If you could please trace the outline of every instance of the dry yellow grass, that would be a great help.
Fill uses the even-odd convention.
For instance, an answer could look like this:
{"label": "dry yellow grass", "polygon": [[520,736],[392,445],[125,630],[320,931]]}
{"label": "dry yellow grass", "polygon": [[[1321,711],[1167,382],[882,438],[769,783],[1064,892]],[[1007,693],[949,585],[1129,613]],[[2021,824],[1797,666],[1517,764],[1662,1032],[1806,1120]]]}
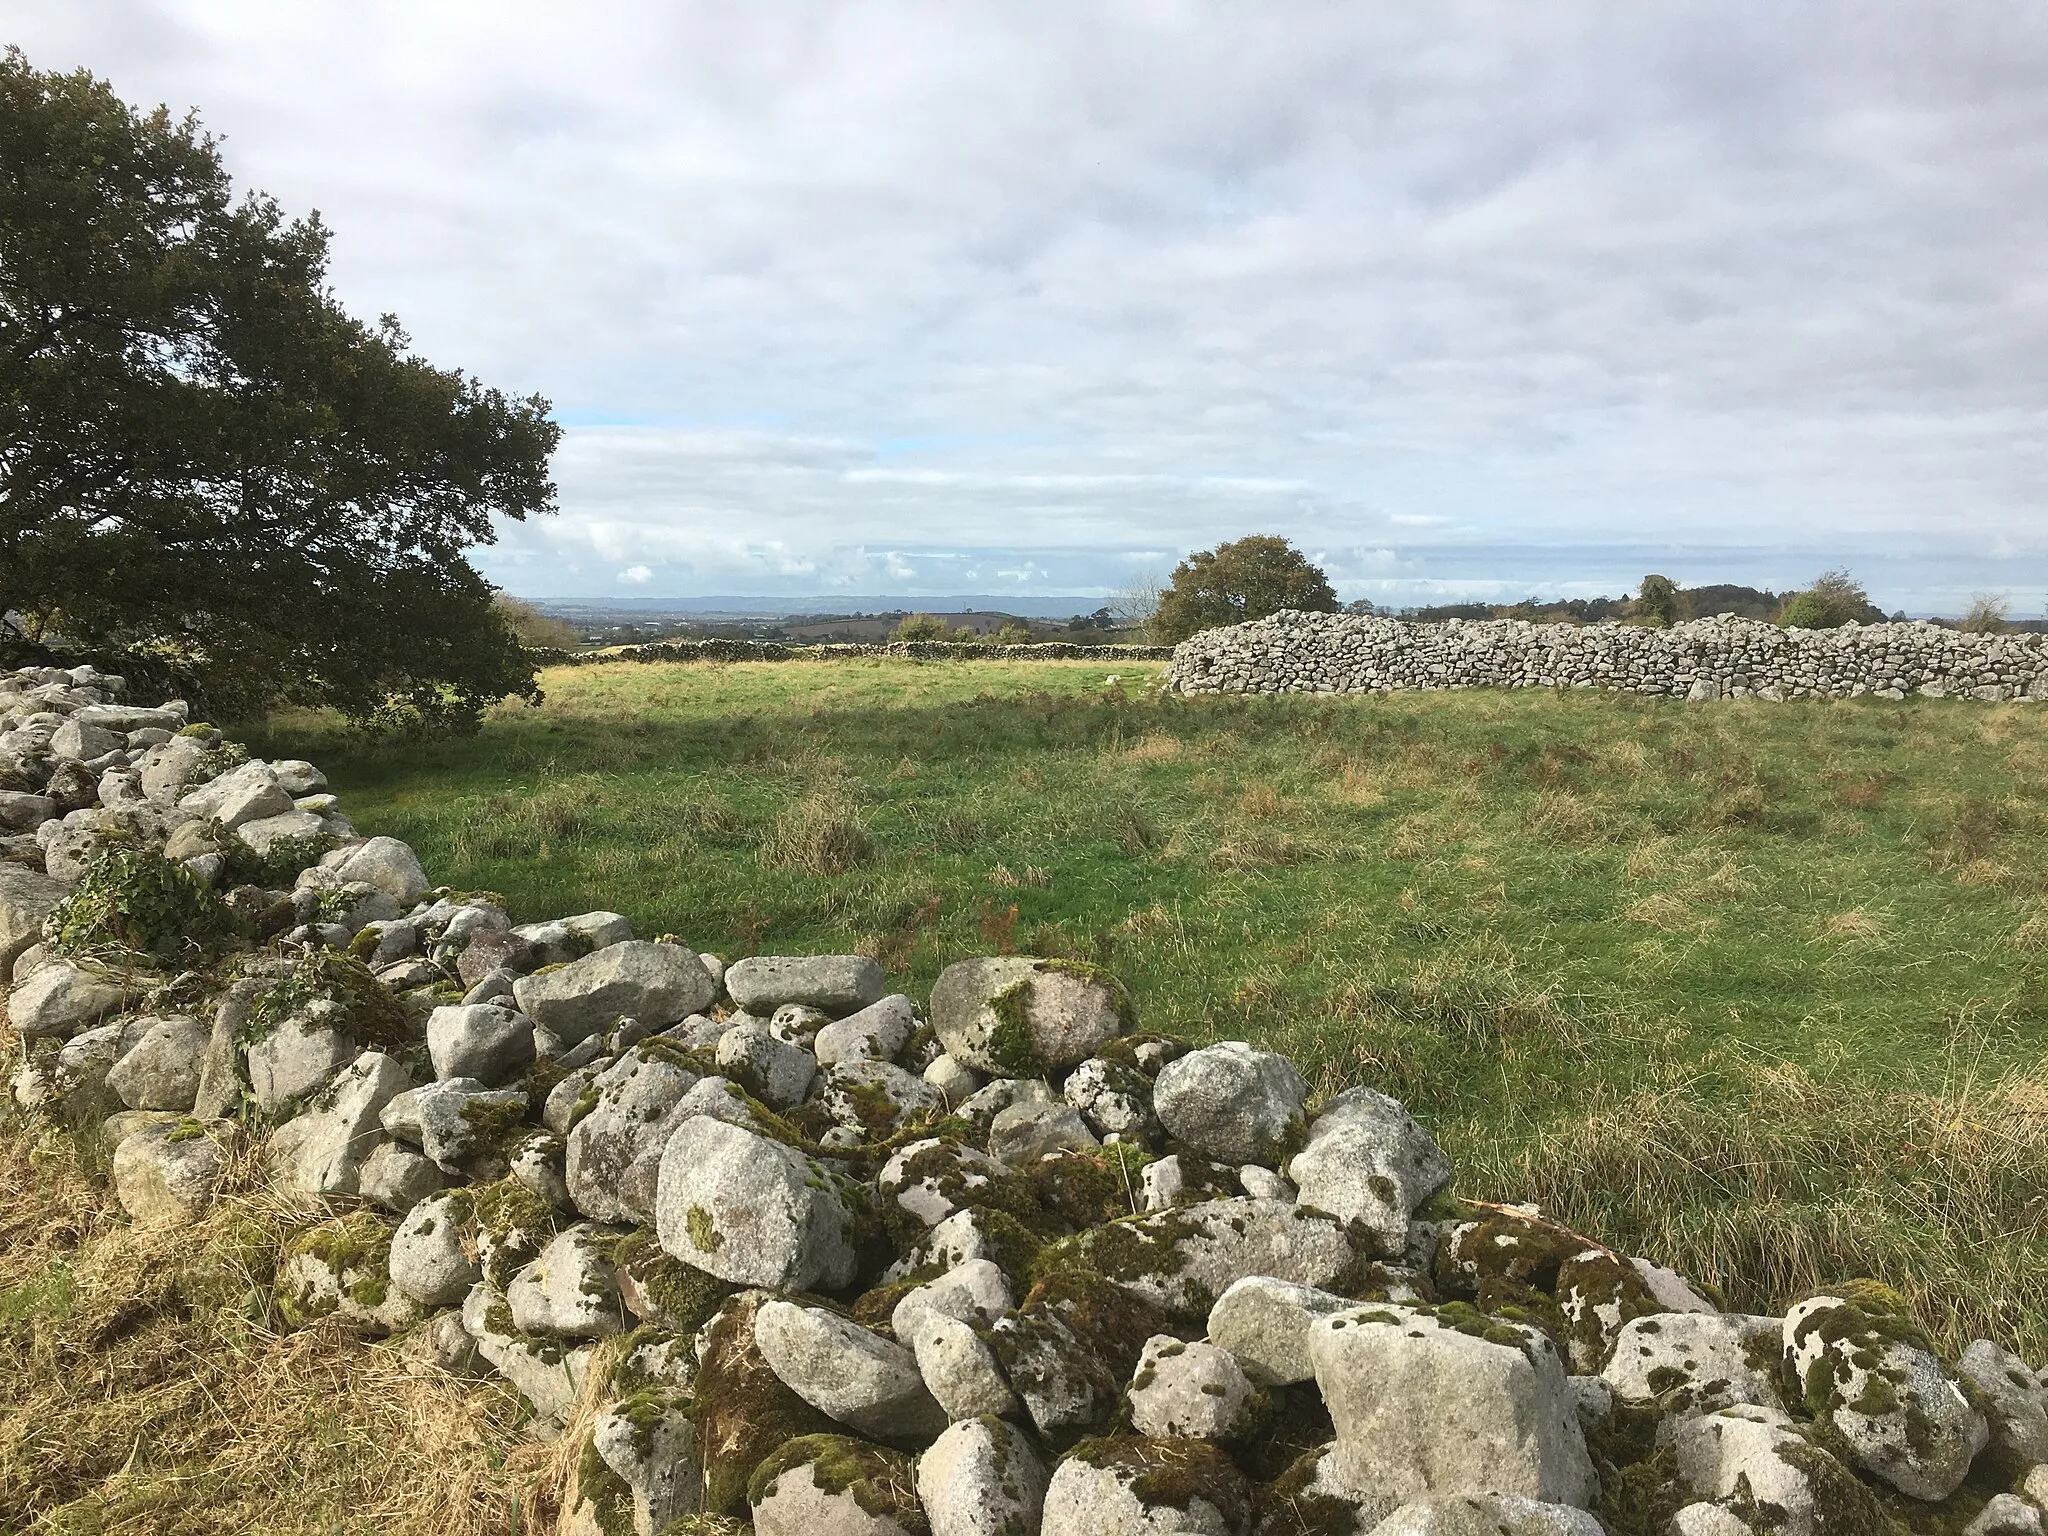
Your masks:
{"label": "dry yellow grass", "polygon": [[1890,926],[1884,915],[1859,906],[1830,917],[1824,925],[1824,934],[1829,937],[1864,944],[1882,944],[1890,938]]}
{"label": "dry yellow grass", "polygon": [[537,1531],[553,1512],[545,1449],[521,1441],[519,1403],[508,1386],[459,1380],[330,1324],[285,1333],[271,1296],[272,1267],[281,1244],[315,1216],[259,1190],[245,1161],[227,1196],[198,1227],[146,1230],[125,1224],[106,1190],[83,1175],[77,1151],[59,1131],[11,1123],[0,1131],[0,1358],[0,1531],[59,1530],[158,1536],[221,1536],[250,1532],[495,1536],[518,1526]]}
{"label": "dry yellow grass", "polygon": [[1155,733],[1143,737],[1125,748],[1122,755],[1130,761],[1138,763],[1158,763],[1175,761],[1183,755],[1183,745],[1177,737]]}

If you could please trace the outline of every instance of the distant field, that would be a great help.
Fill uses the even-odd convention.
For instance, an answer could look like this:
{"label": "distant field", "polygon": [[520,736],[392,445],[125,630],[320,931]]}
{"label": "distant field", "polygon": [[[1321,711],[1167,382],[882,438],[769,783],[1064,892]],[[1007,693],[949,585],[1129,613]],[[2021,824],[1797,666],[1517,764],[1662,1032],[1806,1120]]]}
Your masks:
{"label": "distant field", "polygon": [[520,919],[604,906],[723,954],[860,947],[920,996],[946,961],[998,948],[1084,956],[1113,966],[1133,988],[1148,1025],[1197,1037],[1246,1037],[1292,1051],[1321,1089],[1366,1082],[1406,1099],[1453,1154],[1461,1192],[1536,1200],[1595,1235],[1683,1265],[1758,1306],[1863,1272],[1901,1282],[1950,1342],[1986,1333],[2048,1355],[2048,842],[2048,710],[1951,702],[1697,705],[1587,694],[1469,692],[1366,699],[1182,699],[1160,696],[1147,664],[878,662],[602,667],[549,672],[545,706],[499,710],[470,742],[364,748],[313,717],[272,721],[257,748],[320,762],[361,830],[406,838],[440,879],[503,893]]}

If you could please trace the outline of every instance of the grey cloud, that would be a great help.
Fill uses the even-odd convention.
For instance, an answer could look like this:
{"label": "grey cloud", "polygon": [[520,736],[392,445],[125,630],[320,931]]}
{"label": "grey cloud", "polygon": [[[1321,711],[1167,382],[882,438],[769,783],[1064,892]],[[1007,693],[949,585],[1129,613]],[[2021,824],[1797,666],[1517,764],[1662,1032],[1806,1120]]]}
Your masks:
{"label": "grey cloud", "polygon": [[1022,571],[1082,594],[1128,579],[1132,551],[1179,552],[1250,530],[1280,531],[1327,552],[1343,581],[1431,592],[1613,582],[1657,547],[1698,562],[1683,578],[1794,581],[1842,561],[1891,583],[1884,602],[1939,607],[1957,590],[2047,581],[2048,402],[2048,13],[1974,0],[1792,3],[1337,6],[799,4],[440,7],[28,0],[12,31],[40,64],[90,63],[132,98],[200,106],[241,178],[336,226],[336,285],[359,312],[399,311],[428,355],[555,399],[572,425],[560,463],[563,517],[507,533],[489,568],[539,597],[646,565],[648,590],[733,592],[735,581],[919,582],[934,568]]}

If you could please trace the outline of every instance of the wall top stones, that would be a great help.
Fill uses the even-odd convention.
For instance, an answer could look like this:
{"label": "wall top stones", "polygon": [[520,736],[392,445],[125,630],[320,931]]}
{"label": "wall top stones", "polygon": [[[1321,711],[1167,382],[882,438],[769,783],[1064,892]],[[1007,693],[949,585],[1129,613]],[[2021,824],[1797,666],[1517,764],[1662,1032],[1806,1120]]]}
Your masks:
{"label": "wall top stones", "polygon": [[1727,616],[1658,629],[1611,625],[1584,627],[1498,620],[1414,623],[1382,617],[1291,612],[1197,635],[1175,648],[1167,686],[1182,693],[1360,693],[1471,687],[1598,688],[1701,700],[1731,698],[1965,697],[1988,701],[2048,699],[2048,637],[2026,634],[1969,634],[1921,622],[1847,626],[1830,630],[1781,629],[1770,623]]}
{"label": "wall top stones", "polygon": [[1168,661],[1174,654],[1174,647],[1129,645],[1088,646],[1059,642],[1010,645],[932,641],[798,646],[768,641],[713,640],[658,642],[599,652],[576,652],[555,648],[529,648],[527,654],[537,666],[583,666],[626,662],[761,661],[826,661],[872,657],[890,657],[919,660],[984,660],[1049,661],[1053,660]]}

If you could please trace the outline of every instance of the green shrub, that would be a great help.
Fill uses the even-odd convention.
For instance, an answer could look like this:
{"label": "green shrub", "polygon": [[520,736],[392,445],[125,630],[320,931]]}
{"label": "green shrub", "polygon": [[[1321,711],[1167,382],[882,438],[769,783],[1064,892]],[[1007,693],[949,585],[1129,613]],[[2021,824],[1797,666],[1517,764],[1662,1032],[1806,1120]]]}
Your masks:
{"label": "green shrub", "polygon": [[231,885],[252,885],[270,889],[293,884],[301,871],[318,863],[319,859],[337,845],[338,839],[329,834],[321,833],[278,839],[271,844],[267,853],[260,854],[238,836],[228,833],[220,838],[218,844],[226,865],[226,882]]}
{"label": "green shrub", "polygon": [[930,641],[947,641],[951,636],[943,621],[929,614],[920,613],[907,616],[897,625],[892,635],[893,640],[899,642]]}
{"label": "green shrub", "polygon": [[214,946],[235,933],[234,919],[213,891],[191,871],[153,850],[129,845],[106,845],[92,855],[79,885],[56,904],[45,923],[46,942],[54,953],[76,956],[115,948],[172,962],[188,952]]}

